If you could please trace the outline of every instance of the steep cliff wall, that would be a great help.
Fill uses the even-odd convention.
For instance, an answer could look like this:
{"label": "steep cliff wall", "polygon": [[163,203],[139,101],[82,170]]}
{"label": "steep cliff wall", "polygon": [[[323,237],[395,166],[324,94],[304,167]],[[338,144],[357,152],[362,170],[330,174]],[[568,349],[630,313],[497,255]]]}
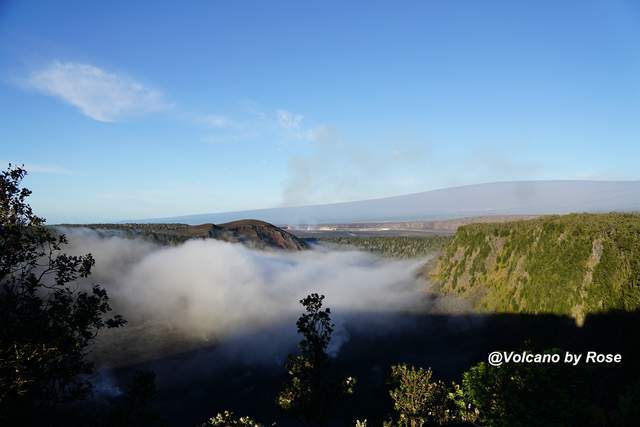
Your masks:
{"label": "steep cliff wall", "polygon": [[640,214],[573,214],[561,216],[547,216],[531,220],[496,224],[471,224],[460,227],[429,275],[440,284],[440,291],[468,297],[480,310],[504,312],[554,313],[573,316],[580,324],[587,313],[613,310],[633,310],[640,307]]}

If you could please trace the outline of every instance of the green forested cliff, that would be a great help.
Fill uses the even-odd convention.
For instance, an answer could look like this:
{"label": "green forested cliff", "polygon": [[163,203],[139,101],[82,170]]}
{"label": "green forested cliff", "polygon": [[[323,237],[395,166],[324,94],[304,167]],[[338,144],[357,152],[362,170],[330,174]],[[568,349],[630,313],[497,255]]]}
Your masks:
{"label": "green forested cliff", "polygon": [[588,313],[615,310],[633,310],[640,307],[640,214],[573,214],[561,216],[548,216],[526,221],[486,224],[471,224],[460,227],[452,240],[444,249],[443,253],[431,275],[440,284],[441,292],[457,294],[471,299],[477,308],[488,311],[565,314],[574,317],[579,324]]}

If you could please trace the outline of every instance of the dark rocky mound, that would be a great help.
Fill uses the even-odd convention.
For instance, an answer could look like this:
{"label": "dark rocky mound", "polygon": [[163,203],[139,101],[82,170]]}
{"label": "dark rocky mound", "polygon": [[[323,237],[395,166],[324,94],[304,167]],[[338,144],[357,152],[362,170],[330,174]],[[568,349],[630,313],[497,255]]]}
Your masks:
{"label": "dark rocky mound", "polygon": [[260,220],[240,220],[218,225],[212,225],[209,234],[210,237],[230,242],[239,242],[253,248],[264,249],[305,250],[309,248],[308,244],[294,235],[271,224]]}

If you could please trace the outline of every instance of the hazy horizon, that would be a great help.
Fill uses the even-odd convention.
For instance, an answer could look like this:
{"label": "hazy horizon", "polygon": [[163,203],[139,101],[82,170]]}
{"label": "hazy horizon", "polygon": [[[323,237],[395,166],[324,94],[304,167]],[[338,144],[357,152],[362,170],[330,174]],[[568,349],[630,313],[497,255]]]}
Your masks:
{"label": "hazy horizon", "polygon": [[118,222],[178,222],[190,224],[220,223],[249,218],[280,224],[304,224],[424,220],[447,219],[488,215],[558,214],[592,212],[640,212],[640,181],[612,181],[550,180],[546,181],[522,181],[500,182],[468,185],[374,199],[316,205],[281,207],[224,212],[195,213],[179,216],[130,219]]}

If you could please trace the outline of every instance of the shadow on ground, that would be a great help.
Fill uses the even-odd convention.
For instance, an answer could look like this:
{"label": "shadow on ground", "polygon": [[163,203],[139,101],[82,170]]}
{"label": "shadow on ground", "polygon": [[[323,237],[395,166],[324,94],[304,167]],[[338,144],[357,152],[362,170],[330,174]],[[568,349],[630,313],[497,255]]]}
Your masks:
{"label": "shadow on ground", "polygon": [[[436,378],[459,381],[462,373],[475,363],[486,360],[488,353],[493,351],[522,349],[526,341],[533,350],[555,348],[580,353],[591,351],[622,354],[622,364],[597,365],[594,372],[594,386],[611,391],[612,399],[626,385],[639,377],[638,327],[640,312],[590,315],[582,327],[578,327],[572,318],[550,315],[505,314],[470,315],[396,314],[360,313],[344,320],[342,336],[346,341],[339,350],[336,361],[339,371],[358,378],[358,388],[347,409],[351,419],[366,417],[375,423],[391,413],[386,383],[390,365],[402,362],[433,368]],[[265,337],[276,336],[271,329],[247,335],[236,341],[232,351],[220,346],[212,346],[109,371],[108,376],[115,385],[124,383],[136,369],[151,369],[156,372],[160,391],[154,406],[170,426],[193,426],[225,408],[241,414],[250,415],[266,423],[278,420],[278,425],[291,425],[275,406],[275,396],[286,377],[283,365],[285,353],[296,351],[292,340],[278,355],[268,349],[261,353]],[[288,330],[296,324],[293,318]],[[287,328],[286,324],[272,328]]]}

